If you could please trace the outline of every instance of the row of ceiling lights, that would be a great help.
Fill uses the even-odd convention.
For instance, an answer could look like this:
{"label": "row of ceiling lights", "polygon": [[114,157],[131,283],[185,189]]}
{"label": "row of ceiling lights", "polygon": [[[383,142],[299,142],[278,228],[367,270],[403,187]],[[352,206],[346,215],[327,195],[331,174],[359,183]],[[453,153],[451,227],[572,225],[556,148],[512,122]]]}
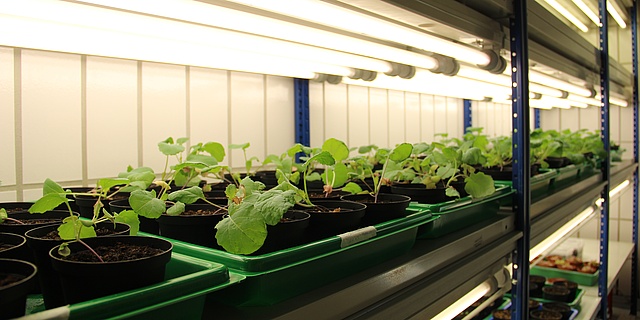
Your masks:
{"label": "row of ceiling lights", "polygon": [[[308,0],[231,0],[237,4],[327,26],[392,42],[402,39],[402,44],[425,50],[421,53],[299,24],[294,21],[192,0],[68,0],[22,0],[0,3],[0,26],[13,32],[0,34],[0,45],[197,66],[323,80],[327,79],[334,83],[357,84],[478,100],[490,97],[496,100],[507,97],[511,90],[509,71],[505,71],[506,61],[494,52],[456,43],[402,26],[320,1]],[[560,100],[574,97],[574,106],[598,105],[594,90],[552,77],[540,72],[530,71],[531,91]],[[627,104],[622,97],[612,97],[611,102],[623,106]]]}

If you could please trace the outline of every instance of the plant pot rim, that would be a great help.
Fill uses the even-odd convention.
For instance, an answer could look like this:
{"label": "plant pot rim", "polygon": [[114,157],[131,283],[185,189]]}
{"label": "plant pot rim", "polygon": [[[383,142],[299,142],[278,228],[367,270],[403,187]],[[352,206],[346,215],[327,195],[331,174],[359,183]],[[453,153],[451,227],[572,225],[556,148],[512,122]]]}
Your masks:
{"label": "plant pot rim", "polygon": [[[72,240],[62,240],[50,239],[46,239],[29,234],[35,231],[37,232],[40,229],[42,229],[54,227],[59,227],[62,223],[61,221],[60,223],[50,224],[36,227],[27,231],[24,236],[25,238],[32,239],[38,241],[44,241],[69,242]],[[131,226],[123,222],[115,222],[116,224],[125,225],[129,227]],[[109,221],[102,221],[104,222],[99,222],[102,223],[112,223]]]}
{"label": "plant pot rim", "polygon": [[[407,202],[411,202],[411,198],[408,196],[400,194],[382,193],[378,193],[378,197],[383,196],[381,197],[395,198],[397,198],[396,199],[389,201],[385,201],[384,204],[394,204]],[[373,198],[373,194],[351,194],[349,195],[341,196],[341,199],[345,201],[350,201],[359,202],[356,200],[351,200],[348,198],[356,198],[360,196],[370,196]],[[375,205],[377,203],[370,203]]]}
{"label": "plant pot rim", "polygon": [[[63,263],[69,263],[85,265],[104,265],[119,264],[125,262],[134,262],[147,260],[155,258],[173,250],[173,243],[167,240],[159,238],[153,237],[142,236],[120,235],[113,235],[115,236],[103,237],[99,237],[87,238],[90,239],[108,239],[105,241],[111,241],[120,239],[124,241],[128,238],[136,238],[155,239],[152,241],[164,242],[169,244],[169,248],[156,255],[135,259],[131,260],[127,260],[106,262],[95,262],[73,261],[63,259],[55,255],[54,252],[56,252],[61,245],[57,245],[49,251],[49,256],[50,258]],[[70,244],[79,243],[75,240],[67,242]],[[86,238],[82,240],[88,240]]]}
{"label": "plant pot rim", "polygon": [[22,264],[26,265],[32,268],[33,270],[31,273],[24,278],[19,281],[12,283],[9,285],[4,286],[0,287],[1,289],[5,290],[9,288],[14,287],[21,284],[29,281],[34,278],[37,274],[37,266],[31,262],[22,260],[14,259],[0,258],[0,265],[3,265],[7,263]]}
{"label": "plant pot rim", "polygon": [[22,241],[20,243],[16,244],[10,244],[11,246],[8,250],[16,247],[21,245],[25,245],[27,240],[26,241],[26,236],[18,234],[5,232],[0,232],[0,236],[5,236],[17,238],[21,238]]}

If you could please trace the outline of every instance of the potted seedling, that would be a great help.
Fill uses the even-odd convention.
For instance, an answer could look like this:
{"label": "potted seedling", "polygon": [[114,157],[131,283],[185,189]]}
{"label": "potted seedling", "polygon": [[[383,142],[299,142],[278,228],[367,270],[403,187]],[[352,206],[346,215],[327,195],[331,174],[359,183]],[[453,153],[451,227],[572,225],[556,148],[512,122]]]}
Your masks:
{"label": "potted seedling", "polygon": [[371,225],[393,219],[402,217],[406,215],[406,210],[412,198],[404,195],[380,193],[381,188],[390,163],[401,163],[411,155],[414,147],[408,143],[402,143],[395,147],[391,152],[387,153],[386,158],[382,161],[383,165],[382,169],[380,173],[374,173],[371,167],[359,162],[364,165],[360,170],[369,171],[368,174],[372,176],[373,182],[373,191],[362,194],[355,194],[342,197],[343,199],[363,203],[367,206],[365,215],[363,218],[363,225]]}
{"label": "potted seedling", "polygon": [[392,192],[411,196],[412,200],[424,203],[437,203],[460,198],[462,192],[468,194],[473,198],[482,198],[493,194],[495,190],[493,179],[481,172],[477,172],[474,166],[482,162],[480,149],[472,147],[464,151],[438,143],[433,143],[433,147],[428,156],[421,161],[419,165],[412,168],[420,170],[413,182],[420,182],[407,185],[392,185]]}
{"label": "potted seedling", "polygon": [[[107,221],[111,223],[122,222],[130,225],[132,235],[137,231],[137,214],[129,210],[112,214],[105,210],[101,202],[101,197],[97,197],[94,207],[94,216],[90,219],[80,219],[70,208],[66,190],[48,178],[44,184],[42,197],[28,210],[32,213],[45,212],[62,204],[66,205],[69,209],[68,215],[58,229],[58,234],[62,239],[74,241],[64,243],[54,248],[49,252],[53,267],[60,275],[66,303],[75,303],[160,282],[164,279],[164,269],[171,256],[172,244],[164,239],[135,236],[96,237],[95,225]],[[128,179],[100,179],[97,185],[103,196],[117,186],[126,187],[131,185]],[[89,281],[92,286],[86,286]]]}
{"label": "potted seedling", "polygon": [[285,186],[273,188],[264,192],[264,184],[256,182],[245,176],[238,187],[231,185],[227,187],[226,193],[229,198],[228,214],[215,226],[217,243],[228,252],[236,254],[252,254],[259,250],[268,238],[268,226],[274,226],[280,223],[287,211],[295,205],[295,191]]}
{"label": "potted seedling", "polygon": [[249,142],[241,144],[230,144],[229,147],[230,150],[238,150],[238,149],[242,150],[243,158],[244,159],[245,171],[241,173],[239,172],[232,172],[225,174],[225,178],[230,181],[232,181],[237,185],[239,185],[241,180],[249,176],[254,176],[252,171],[254,162],[259,162],[259,159],[255,156],[248,158],[247,154],[247,150],[250,146]]}

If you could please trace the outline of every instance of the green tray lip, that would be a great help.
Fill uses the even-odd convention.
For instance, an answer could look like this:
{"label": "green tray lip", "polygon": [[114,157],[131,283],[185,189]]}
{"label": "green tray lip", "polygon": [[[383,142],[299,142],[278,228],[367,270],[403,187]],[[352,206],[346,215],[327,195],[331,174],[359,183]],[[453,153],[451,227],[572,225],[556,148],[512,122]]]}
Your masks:
{"label": "green tray lip", "polygon": [[[582,273],[574,271],[562,270],[563,269],[545,267],[539,266],[531,266],[531,270],[537,275],[544,275],[550,273],[558,274],[561,276],[558,276],[577,283],[584,286],[594,286],[597,282],[600,272],[599,270],[592,274],[586,273]],[[581,278],[587,280],[589,284],[581,283],[576,281],[576,277]]]}
{"label": "green tray lip", "polygon": [[223,251],[179,241],[171,240],[174,245],[174,251],[223,264],[235,272],[247,276],[258,276],[283,270],[357,247],[365,245],[378,240],[414,229],[417,231],[418,226],[426,224],[438,218],[425,209],[406,208],[413,213],[405,217],[388,221],[375,225],[376,235],[366,240],[341,248],[342,239],[337,235],[313,242],[274,252],[256,256],[248,256],[233,254]]}
{"label": "green tray lip", "polygon": [[411,202],[409,208],[418,209],[425,209],[430,211],[434,215],[441,215],[453,212],[457,209],[470,205],[474,205],[497,200],[515,193],[510,186],[505,185],[495,184],[496,189],[495,193],[487,197],[476,199],[472,199],[470,195],[462,198],[445,202],[433,204],[424,204],[415,202]]}
{"label": "green tray lip", "polygon": [[[200,267],[202,270],[166,280],[156,284],[103,297],[57,308],[51,310],[67,309],[70,318],[93,319],[120,319],[142,314],[148,311],[195,298],[231,286],[244,280],[245,276],[229,272],[228,268],[222,264],[208,261],[173,251],[171,258]],[[129,309],[124,312],[121,308],[114,311],[115,314],[95,313],[96,305],[111,305],[115,303],[119,306],[130,305]],[[186,293],[182,290],[175,291],[175,286],[179,284],[182,288],[189,286],[194,288],[192,292]],[[147,303],[147,299],[142,298],[150,295],[163,297],[154,302]],[[221,277],[226,280],[215,283],[211,281]],[[40,312],[31,314],[35,317]],[[95,317],[90,316],[95,314]]]}
{"label": "green tray lip", "polygon": [[[550,170],[552,171],[545,171],[536,175],[532,176],[530,179],[530,185],[536,185],[544,182],[548,182],[553,179],[554,179],[558,176],[558,172],[554,170]],[[512,181],[508,180],[496,180],[495,183],[496,184],[512,186]]]}

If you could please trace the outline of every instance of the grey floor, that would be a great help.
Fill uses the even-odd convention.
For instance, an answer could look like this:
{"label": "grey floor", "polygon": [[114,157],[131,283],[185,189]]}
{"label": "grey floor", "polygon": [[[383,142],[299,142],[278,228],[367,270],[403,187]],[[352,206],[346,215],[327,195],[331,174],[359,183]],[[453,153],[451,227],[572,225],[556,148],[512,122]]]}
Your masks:
{"label": "grey floor", "polygon": [[[613,313],[612,320],[622,320],[637,319],[638,317],[630,314],[630,302],[628,297],[614,296],[612,301],[613,307]],[[640,311],[635,314],[640,315]],[[640,307],[640,302],[638,304]]]}

